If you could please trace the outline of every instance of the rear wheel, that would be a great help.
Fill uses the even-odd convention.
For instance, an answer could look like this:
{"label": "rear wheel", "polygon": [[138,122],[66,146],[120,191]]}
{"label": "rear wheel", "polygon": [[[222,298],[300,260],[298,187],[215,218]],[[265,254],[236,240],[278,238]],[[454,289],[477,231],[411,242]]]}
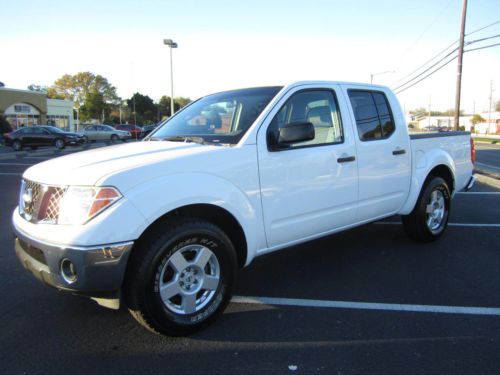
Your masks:
{"label": "rear wheel", "polygon": [[185,218],[168,223],[165,228],[152,233],[136,245],[129,261],[124,288],[126,302],[133,317],[142,325],[153,332],[176,336],[189,334],[202,329],[212,322],[223,312],[231,297],[236,269],[236,255],[233,245],[225,233],[216,226],[203,220]]}
{"label": "rear wheel", "polygon": [[14,140],[12,144],[12,148],[16,151],[18,151],[22,150],[22,146],[23,148],[21,141],[17,140]]}
{"label": "rear wheel", "polygon": [[442,235],[447,226],[450,211],[451,201],[451,197],[449,188],[445,180],[440,177],[431,176],[422,190],[416,204],[414,209],[409,215],[403,216],[403,223],[406,233],[413,239],[419,242],[427,242],[434,241]]}
{"label": "rear wheel", "polygon": [[65,148],[65,144],[64,140],[59,138],[54,141],[54,145],[57,149],[61,150]]}

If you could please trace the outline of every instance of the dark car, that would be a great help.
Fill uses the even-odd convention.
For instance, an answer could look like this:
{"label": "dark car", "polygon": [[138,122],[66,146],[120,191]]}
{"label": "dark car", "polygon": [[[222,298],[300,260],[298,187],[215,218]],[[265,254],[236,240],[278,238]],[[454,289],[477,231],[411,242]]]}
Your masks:
{"label": "dark car", "polygon": [[154,124],[152,125],[146,125],[142,127],[143,131],[143,137],[147,136],[148,135],[160,125],[158,124]]}
{"label": "dark car", "polygon": [[144,136],[143,131],[143,130],[140,126],[134,125],[124,124],[120,124],[115,126],[115,129],[125,131],[129,131],[127,132],[131,133],[132,139],[140,139]]}
{"label": "dark car", "polygon": [[63,149],[67,145],[78,145],[84,143],[84,138],[79,134],[64,131],[54,126],[37,125],[35,126],[23,127],[5,135],[5,142],[7,146],[11,146],[17,152],[27,145],[33,149],[40,146],[50,146],[52,145],[59,149]]}

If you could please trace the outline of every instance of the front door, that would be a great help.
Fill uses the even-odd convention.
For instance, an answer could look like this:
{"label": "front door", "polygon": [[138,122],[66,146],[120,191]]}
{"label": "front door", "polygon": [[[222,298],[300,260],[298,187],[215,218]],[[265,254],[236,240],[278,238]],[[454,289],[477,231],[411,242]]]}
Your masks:
{"label": "front door", "polygon": [[[345,102],[338,96],[339,88],[334,85],[321,88],[297,88],[283,98],[261,127],[258,134],[258,157],[263,211],[268,247],[270,248],[316,237],[354,223],[356,215],[358,180],[356,153],[352,130]],[[267,142],[267,132],[274,132],[285,124],[298,121],[311,122],[315,128],[315,136],[314,140],[292,145],[287,149],[277,151],[269,150]]]}

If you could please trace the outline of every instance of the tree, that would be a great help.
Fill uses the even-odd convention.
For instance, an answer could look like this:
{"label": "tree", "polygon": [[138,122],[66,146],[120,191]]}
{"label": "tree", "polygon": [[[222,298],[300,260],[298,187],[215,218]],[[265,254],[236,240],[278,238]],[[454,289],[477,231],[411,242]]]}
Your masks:
{"label": "tree", "polygon": [[54,95],[75,101],[75,107],[79,108],[83,106],[88,94],[92,93],[92,95],[98,93],[102,96],[102,100],[107,104],[116,104],[119,100],[115,87],[109,83],[107,79],[100,75],[96,75],[90,72],[80,72],[73,75],[65,74],[54,82],[54,85],[49,90],[50,95]]}
{"label": "tree", "polygon": [[481,123],[486,121],[482,116],[478,114],[474,114],[471,119],[471,123],[474,125]]}
{"label": "tree", "polygon": [[495,111],[496,111],[500,112],[500,101],[497,101],[495,105]]}
{"label": "tree", "polygon": [[[158,115],[160,120],[165,116],[171,116],[171,112],[170,110],[171,104],[171,100],[169,96],[168,96],[163,95],[160,99],[157,105],[158,107]],[[186,97],[175,97],[174,100],[175,111],[177,111],[191,102],[191,99]]]}
{"label": "tree", "polygon": [[153,101],[149,96],[140,94],[141,93],[136,92],[131,98],[127,100],[127,105],[133,115],[135,110],[135,116],[134,120],[137,120],[137,124],[141,124],[145,121],[149,123],[150,122],[154,122],[157,116],[157,108]]}
{"label": "tree", "polygon": [[81,121],[87,121],[91,119],[101,119],[103,123],[109,115],[111,109],[109,104],[104,101],[104,96],[101,92],[93,91],[86,94],[85,99],[83,104],[80,108],[80,117]]}

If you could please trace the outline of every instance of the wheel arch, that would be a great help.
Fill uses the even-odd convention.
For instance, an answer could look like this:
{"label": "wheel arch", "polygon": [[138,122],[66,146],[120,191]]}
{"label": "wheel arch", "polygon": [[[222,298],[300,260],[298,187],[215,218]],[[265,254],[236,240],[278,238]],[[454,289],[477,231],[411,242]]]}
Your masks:
{"label": "wheel arch", "polygon": [[182,217],[189,217],[206,220],[216,225],[225,232],[232,242],[235,248],[239,267],[242,268],[246,265],[248,256],[248,247],[246,235],[241,225],[232,213],[224,208],[213,204],[199,203],[201,204],[190,204],[179,207],[172,210],[159,217],[144,230],[137,241],[139,243],[151,233],[164,227],[177,218]]}
{"label": "wheel arch", "polygon": [[414,208],[423,189],[426,185],[430,178],[434,176],[443,178],[449,186],[451,195],[453,196],[455,189],[455,170],[453,162],[449,156],[439,155],[441,156],[426,168],[418,168],[413,170],[412,180],[409,194],[407,200],[398,214],[405,215],[411,213]]}

